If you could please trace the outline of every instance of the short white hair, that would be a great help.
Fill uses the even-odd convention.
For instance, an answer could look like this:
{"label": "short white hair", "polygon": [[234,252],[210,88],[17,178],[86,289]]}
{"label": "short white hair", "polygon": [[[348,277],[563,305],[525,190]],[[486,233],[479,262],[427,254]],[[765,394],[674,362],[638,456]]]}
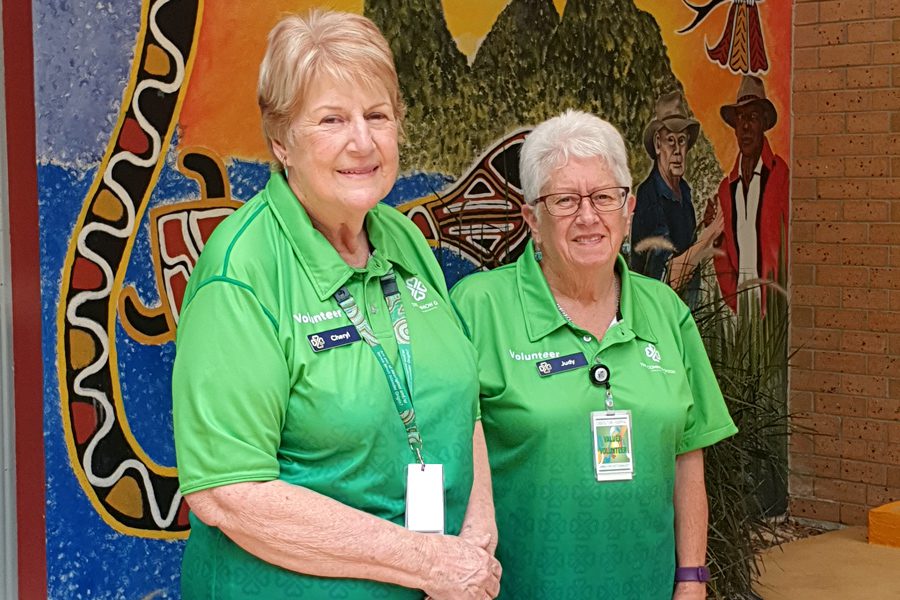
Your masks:
{"label": "short white hair", "polygon": [[565,165],[571,156],[582,158],[599,157],[606,163],[618,185],[632,187],[632,178],[628,165],[628,156],[623,137],[615,127],[608,122],[590,113],[570,109],[562,114],[542,122],[528,135],[522,147],[520,157],[520,171],[524,197],[527,204],[534,205],[553,170]]}

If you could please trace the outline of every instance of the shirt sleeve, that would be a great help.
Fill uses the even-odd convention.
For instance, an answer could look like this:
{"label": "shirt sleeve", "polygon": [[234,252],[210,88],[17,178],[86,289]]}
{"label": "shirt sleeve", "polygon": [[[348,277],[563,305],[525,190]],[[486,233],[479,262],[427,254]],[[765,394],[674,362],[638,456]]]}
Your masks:
{"label": "shirt sleeve", "polygon": [[218,278],[202,284],[183,310],[177,332],[177,349],[172,379],[173,419],[180,490],[184,494],[232,483],[273,480],[280,474],[277,454],[290,384],[286,358],[278,340],[275,320],[247,285],[230,279]]}
{"label": "shirt sleeve", "polygon": [[728,411],[694,319],[686,308],[680,324],[683,346],[683,361],[693,397],[693,402],[688,412],[684,433],[677,453],[681,454],[712,445],[738,432]]}
{"label": "shirt sleeve", "polygon": [[[478,350],[473,337],[469,322],[463,313],[469,314],[469,321],[474,316],[465,308],[467,301],[463,291],[466,286],[463,282],[464,280],[457,283],[450,292],[450,302],[454,312],[466,338],[472,343],[477,355]],[[475,404],[475,421],[481,421],[480,395]],[[479,377],[482,371],[481,364],[481,356],[476,356],[479,367]],[[463,306],[463,311],[460,307],[461,302]]]}

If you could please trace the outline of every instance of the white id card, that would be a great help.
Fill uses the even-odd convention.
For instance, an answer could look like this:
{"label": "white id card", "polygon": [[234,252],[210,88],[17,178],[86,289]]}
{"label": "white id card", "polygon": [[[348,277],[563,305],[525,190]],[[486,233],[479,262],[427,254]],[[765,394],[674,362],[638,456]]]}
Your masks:
{"label": "white id card", "polygon": [[634,472],[631,427],[631,411],[621,410],[619,411],[595,411],[591,413],[591,428],[593,443],[595,474],[597,481],[632,480]]}
{"label": "white id card", "polygon": [[428,464],[424,465],[416,463],[407,465],[407,483],[405,525],[407,529],[418,532],[444,534],[444,507],[443,464]]}

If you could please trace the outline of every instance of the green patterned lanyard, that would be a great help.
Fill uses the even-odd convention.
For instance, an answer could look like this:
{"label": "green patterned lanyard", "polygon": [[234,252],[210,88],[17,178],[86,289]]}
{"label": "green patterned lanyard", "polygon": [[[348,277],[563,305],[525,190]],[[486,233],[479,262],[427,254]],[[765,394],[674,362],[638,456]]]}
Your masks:
{"label": "green patterned lanyard", "polygon": [[409,445],[419,463],[424,464],[421,451],[423,445],[416,421],[415,411],[411,397],[413,386],[412,356],[406,316],[394,273],[390,271],[380,279],[381,285],[389,311],[397,344],[401,365],[407,381],[404,385],[371,327],[349,291],[344,285],[334,294],[334,298],[355,327],[360,336],[368,344],[385,374],[395,406],[406,430]]}

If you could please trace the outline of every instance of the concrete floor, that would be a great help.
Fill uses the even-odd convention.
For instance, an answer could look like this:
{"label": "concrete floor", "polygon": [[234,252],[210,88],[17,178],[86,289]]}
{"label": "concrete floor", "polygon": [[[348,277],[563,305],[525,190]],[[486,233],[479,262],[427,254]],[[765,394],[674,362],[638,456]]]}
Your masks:
{"label": "concrete floor", "polygon": [[762,554],[763,572],[756,592],[765,600],[900,600],[900,548],[867,544],[866,527],[850,527],[791,542],[768,550]]}

